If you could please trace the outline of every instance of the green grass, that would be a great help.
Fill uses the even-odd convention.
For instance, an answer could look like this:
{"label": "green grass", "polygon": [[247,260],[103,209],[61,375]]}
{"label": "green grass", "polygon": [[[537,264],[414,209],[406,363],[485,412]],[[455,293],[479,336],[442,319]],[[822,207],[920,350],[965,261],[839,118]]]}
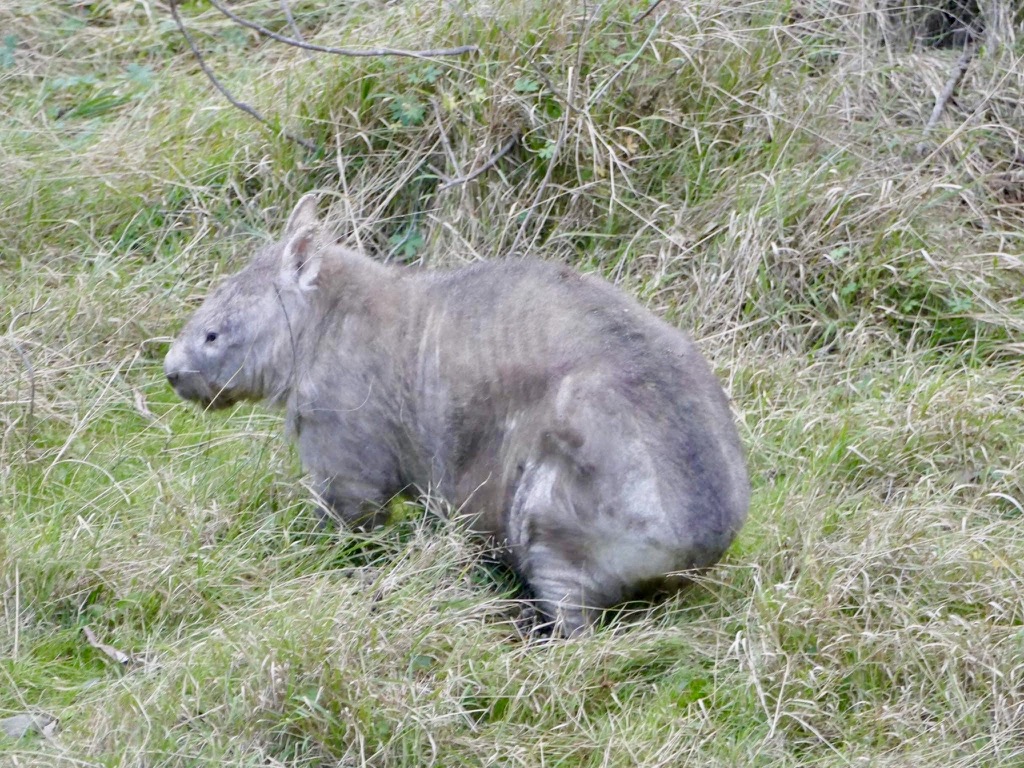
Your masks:
{"label": "green grass", "polygon": [[[224,86],[269,117],[270,129],[230,106],[208,83],[162,4],[101,2],[74,5],[19,0],[0,9],[0,516],[0,719],[31,711],[59,717],[58,733],[0,740],[0,766],[634,766],[1015,766],[1024,763],[1024,606],[1019,572],[1024,553],[1024,180],[1021,164],[1024,32],[1008,18],[997,43],[982,48],[922,154],[922,127],[959,54],[883,37],[867,2],[666,2],[640,23],[644,3],[290,3],[302,35],[325,45],[431,47],[478,44],[480,54],[444,60],[310,56],[239,29],[201,1],[181,5],[182,15]],[[750,520],[723,563],[682,596],[613,616],[593,634],[568,642],[525,641],[516,629],[516,587],[435,504],[395,500],[397,523],[367,536],[321,529],[279,417],[252,406],[206,416],[175,399],[159,368],[170,338],[214,280],[241,264],[306,190],[324,191],[338,237],[381,258],[437,266],[526,252],[603,274],[696,337],[730,392],[749,456],[754,495]],[[277,3],[233,3],[233,10],[283,33],[290,30]],[[477,169],[514,133],[523,137],[488,173],[440,192],[441,184]],[[84,626],[132,659],[123,665],[86,641]],[[317,144],[311,153],[281,135],[283,128]]]}

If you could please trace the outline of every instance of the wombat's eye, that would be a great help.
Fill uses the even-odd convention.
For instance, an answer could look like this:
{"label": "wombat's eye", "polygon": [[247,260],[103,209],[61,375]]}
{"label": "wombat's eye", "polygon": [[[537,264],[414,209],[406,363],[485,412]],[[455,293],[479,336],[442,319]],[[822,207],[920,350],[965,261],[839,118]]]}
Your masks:
{"label": "wombat's eye", "polygon": [[218,334],[215,332],[211,332],[206,333],[205,342],[208,343],[212,343],[217,340]]}

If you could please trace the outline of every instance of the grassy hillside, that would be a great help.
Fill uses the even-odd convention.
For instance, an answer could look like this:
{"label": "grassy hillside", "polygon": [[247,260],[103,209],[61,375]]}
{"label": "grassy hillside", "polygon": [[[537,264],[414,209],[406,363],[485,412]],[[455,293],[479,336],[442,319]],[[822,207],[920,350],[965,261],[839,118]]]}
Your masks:
{"label": "grassy hillside", "polygon": [[[183,3],[180,14],[223,86],[267,116],[268,128],[231,106],[206,78],[162,3],[13,1],[0,7],[0,720],[32,712],[59,717],[57,733],[0,740],[0,766],[944,766],[1024,765],[1024,29],[1007,14],[997,40],[982,46],[934,130],[923,133],[937,95],[961,53],[924,47],[883,27],[869,0],[666,0],[642,20],[645,2],[292,1],[297,33],[324,46],[480,47],[476,54],[440,59],[340,57],[283,46],[237,26],[204,2]],[[602,274],[696,337],[728,388],[748,451],[754,494],[750,521],[724,562],[692,590],[664,604],[615,617],[593,635],[569,642],[524,642],[516,632],[516,586],[430,504],[396,503],[397,524],[370,536],[321,531],[278,415],[251,406],[205,416],[175,399],[159,369],[170,338],[215,279],[239,266],[306,190],[323,189],[339,237],[388,260],[444,266],[524,252]],[[295,34],[278,3],[244,0],[231,9],[283,34]],[[450,185],[481,167],[514,137],[511,149],[476,179]]]}

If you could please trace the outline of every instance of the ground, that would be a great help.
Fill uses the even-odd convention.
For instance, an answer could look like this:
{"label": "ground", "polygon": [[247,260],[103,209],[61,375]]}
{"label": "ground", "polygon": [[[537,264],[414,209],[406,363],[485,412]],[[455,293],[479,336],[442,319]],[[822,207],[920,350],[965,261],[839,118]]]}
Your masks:
{"label": "ground", "polygon": [[[891,30],[867,0],[749,0],[633,2],[238,2],[229,9],[276,32],[333,47],[478,48],[450,57],[348,57],[293,48],[236,25],[204,1],[180,4],[180,16],[222,87],[263,115],[266,125],[230,104],[203,73],[164,3],[14,1],[0,9],[0,554],[0,719],[46,712],[59,727],[0,741],[0,766],[18,766],[944,766],[1015,766],[1024,763],[1024,92],[1024,31],[1009,11],[969,60],[965,75],[931,131],[924,127],[962,51],[927,47]],[[339,238],[384,260],[436,267],[525,253],[601,274],[695,337],[728,390],[748,455],[754,492],[750,520],[723,562],[680,597],[612,616],[592,635],[544,643],[519,637],[517,587],[430,501],[396,500],[396,524],[367,536],[322,529],[279,415],[252,405],[208,415],[175,399],[159,368],[170,339],[212,283],[278,230],[296,199],[317,188]]]}

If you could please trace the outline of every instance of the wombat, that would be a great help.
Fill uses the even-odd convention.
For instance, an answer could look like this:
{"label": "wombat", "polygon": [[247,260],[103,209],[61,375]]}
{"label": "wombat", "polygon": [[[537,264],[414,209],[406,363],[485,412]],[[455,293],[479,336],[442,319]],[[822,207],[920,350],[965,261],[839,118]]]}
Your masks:
{"label": "wombat", "polygon": [[169,350],[163,368],[179,396],[215,409],[243,400],[261,400],[286,409],[286,426],[316,487],[325,513],[358,527],[382,523],[384,502],[409,486],[431,491],[446,499],[473,530],[489,538],[532,591],[536,610],[558,634],[570,635],[589,625],[604,608],[686,583],[686,573],[713,565],[723,554],[746,518],[750,494],[743,453],[724,391],[690,339],[604,281],[556,264],[525,260],[484,263],[446,271],[384,265],[335,244],[321,232],[315,195],[306,195],[294,207],[281,240],[258,251],[246,267],[213,290]]}

